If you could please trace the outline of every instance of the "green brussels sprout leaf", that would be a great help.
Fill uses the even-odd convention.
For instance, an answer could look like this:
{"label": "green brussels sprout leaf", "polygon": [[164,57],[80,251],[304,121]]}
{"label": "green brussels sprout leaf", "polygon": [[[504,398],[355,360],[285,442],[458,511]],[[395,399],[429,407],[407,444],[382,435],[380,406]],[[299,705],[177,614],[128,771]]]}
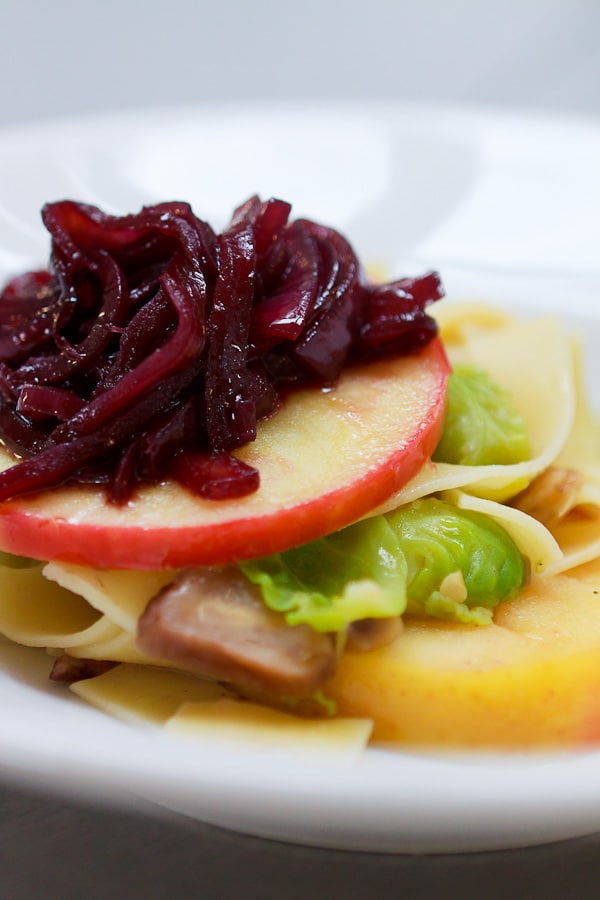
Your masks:
{"label": "green brussels sprout leaf", "polygon": [[342,631],[352,622],[366,618],[399,616],[405,611],[464,623],[485,624],[491,620],[493,606],[515,595],[526,580],[527,566],[512,538],[495,522],[483,514],[458,508],[449,502],[427,497],[385,515],[362,521],[337,533],[283,553],[241,564],[241,569],[249,580],[258,585],[268,607],[283,613],[290,625],[305,623],[319,631]]}
{"label": "green brussels sprout leaf", "polygon": [[467,366],[456,366],[448,381],[446,416],[443,433],[433,457],[434,461],[473,466],[497,464],[513,464],[529,459],[531,454],[525,421],[514,407],[511,397],[496,384],[486,372]]}
{"label": "green brussels sprout leaf", "polygon": [[520,590],[527,578],[527,565],[514,541],[500,525],[483,513],[460,509],[452,504],[435,498],[425,498],[398,509],[387,516],[389,523],[396,532],[407,567],[408,611],[445,619],[453,619],[465,623],[484,624],[491,620],[492,610],[498,603],[510,599]]}

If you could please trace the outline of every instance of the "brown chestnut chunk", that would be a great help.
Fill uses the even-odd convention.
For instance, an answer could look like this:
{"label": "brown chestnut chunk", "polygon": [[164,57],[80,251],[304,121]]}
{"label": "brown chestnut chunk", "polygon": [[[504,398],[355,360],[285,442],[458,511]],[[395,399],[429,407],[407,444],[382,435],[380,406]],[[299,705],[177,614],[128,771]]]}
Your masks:
{"label": "brown chestnut chunk", "polygon": [[152,656],[169,660],[180,667],[231,684],[243,692],[267,694],[276,697],[305,697],[315,692],[333,674],[336,663],[335,641],[333,635],[316,632],[307,625],[289,626],[282,614],[267,609],[258,591],[236,568],[188,569],[152,599],[139,621],[137,643],[142,651]]}

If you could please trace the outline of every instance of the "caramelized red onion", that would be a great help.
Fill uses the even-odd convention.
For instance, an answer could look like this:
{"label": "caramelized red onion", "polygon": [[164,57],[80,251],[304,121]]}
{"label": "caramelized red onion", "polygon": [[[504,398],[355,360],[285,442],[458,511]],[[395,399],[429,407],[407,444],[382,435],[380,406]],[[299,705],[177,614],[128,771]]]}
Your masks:
{"label": "caramelized red onion", "polygon": [[0,440],[20,461],[0,475],[0,501],[70,483],[106,483],[109,500],[125,503],[140,484],[174,477],[194,492],[213,500],[241,496],[259,488],[259,474],[235,458],[230,451],[254,439],[258,420],[275,408],[279,392],[301,383],[333,383],[345,365],[392,354],[412,353],[436,336],[436,324],[424,309],[444,293],[437,273],[375,286],[364,281],[355,252],[338,232],[306,220],[289,221],[290,205],[282,201],[252,198],[235,212],[229,227],[219,236],[184,203],[165,203],[143,209],[139,214],[116,217],[71,200],[47,205],[41,214],[52,240],[49,270],[17,276],[0,292]]}

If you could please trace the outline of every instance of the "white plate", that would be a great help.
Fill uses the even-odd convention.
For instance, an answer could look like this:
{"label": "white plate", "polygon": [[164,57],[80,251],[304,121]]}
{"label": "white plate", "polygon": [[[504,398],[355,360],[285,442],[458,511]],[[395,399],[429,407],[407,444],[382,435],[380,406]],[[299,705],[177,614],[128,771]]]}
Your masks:
{"label": "white plate", "polygon": [[[111,211],[133,211],[143,203],[174,198],[191,200],[197,213],[220,226],[237,204],[254,192],[292,200],[294,211],[342,228],[365,260],[384,264],[390,275],[439,267],[451,294],[503,302],[514,308],[567,310],[570,318],[586,323],[590,347],[600,339],[600,126],[594,122],[562,121],[445,109],[378,105],[367,107],[256,107],[139,112],[40,125],[0,133],[0,278],[45,262],[48,245],[38,217],[42,203],[67,196],[97,204]],[[3,644],[0,650],[0,766],[6,777],[16,775],[64,790],[82,790],[113,802],[136,794],[208,822],[249,833],[315,845],[389,852],[461,851],[522,845],[574,836],[600,829],[600,752],[516,755],[442,755],[369,750],[357,766],[318,764],[236,746],[217,752],[121,725],[46,684],[47,662],[40,654]],[[600,363],[591,363],[588,372],[600,398]]]}

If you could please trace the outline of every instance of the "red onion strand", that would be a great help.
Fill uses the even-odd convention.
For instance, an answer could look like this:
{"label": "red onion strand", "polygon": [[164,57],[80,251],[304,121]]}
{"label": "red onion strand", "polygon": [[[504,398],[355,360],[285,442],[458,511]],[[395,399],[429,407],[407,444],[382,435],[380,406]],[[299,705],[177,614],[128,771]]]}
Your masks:
{"label": "red onion strand", "polygon": [[111,216],[91,206],[67,200],[47,205],[41,214],[52,240],[49,270],[17,276],[0,293],[0,440],[15,456],[15,465],[0,474],[0,501],[69,484],[104,483],[110,502],[125,503],[141,484],[174,477],[196,494],[215,500],[245,495],[259,487],[259,473],[239,461],[231,451],[255,438],[258,419],[273,410],[280,389],[309,382],[334,383],[345,365],[388,354],[411,353],[436,335],[435,323],[424,310],[444,293],[437,273],[377,286],[365,282],[357,257],[345,238],[332,229],[305,220],[289,221],[290,205],[282,200],[252,197],[235,211],[230,226],[219,236],[183,202],[160,203],[127,216]]}

